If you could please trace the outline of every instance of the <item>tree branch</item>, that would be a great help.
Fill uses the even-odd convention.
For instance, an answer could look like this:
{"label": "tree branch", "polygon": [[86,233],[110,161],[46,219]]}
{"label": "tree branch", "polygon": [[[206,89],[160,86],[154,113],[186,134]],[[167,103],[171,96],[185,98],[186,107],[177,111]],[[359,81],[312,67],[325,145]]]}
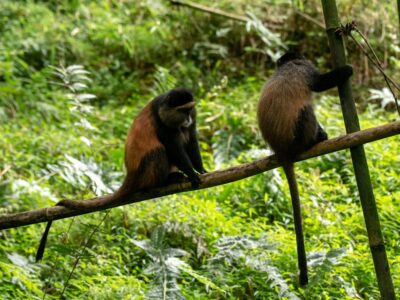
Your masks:
{"label": "tree branch", "polygon": [[[175,0],[170,0],[170,3],[177,6],[184,6],[193,9],[197,10],[213,15],[215,15],[230,19],[241,22],[246,23],[250,20],[247,16],[234,14],[235,13],[230,13],[216,8],[212,8],[189,1]],[[268,27],[272,29],[281,29],[283,23],[272,20],[267,20],[262,22],[268,24]]]}
{"label": "tree branch", "polygon": [[222,10],[208,7],[190,1],[174,0],[170,0],[170,3],[174,5],[183,6],[202,11],[207,13],[216,15],[231,19],[242,22],[246,23],[249,19],[245,16],[238,15],[231,13],[226,12]]}
{"label": "tree branch", "polygon": [[[135,193],[120,201],[114,203],[100,197],[87,200],[83,200],[87,206],[83,209],[74,210],[61,206],[57,206],[0,216],[0,229],[13,228],[53,220],[61,219],[93,212],[128,204],[160,197],[176,193],[193,190],[190,183],[181,183],[154,189],[147,192]],[[400,122],[396,121],[388,124],[341,136],[320,143],[299,156],[298,161],[342,150],[395,135],[400,134]],[[228,183],[246,178],[270,170],[279,166],[274,155],[268,157],[227,169],[201,175],[202,184],[197,189],[203,189]],[[90,206],[91,202],[96,202],[96,206]]]}
{"label": "tree branch", "polygon": [[[220,9],[212,8],[202,5],[190,1],[174,0],[170,0],[170,3],[177,6],[185,6],[189,8],[201,11],[209,14],[216,15],[230,19],[245,23],[249,21],[248,17],[243,15],[239,15],[221,10]],[[326,29],[323,23],[303,12],[297,9],[293,9],[294,13],[323,29]],[[263,21],[268,23],[270,28],[277,29],[281,29],[283,23],[278,21],[270,20],[266,20],[268,21]]]}

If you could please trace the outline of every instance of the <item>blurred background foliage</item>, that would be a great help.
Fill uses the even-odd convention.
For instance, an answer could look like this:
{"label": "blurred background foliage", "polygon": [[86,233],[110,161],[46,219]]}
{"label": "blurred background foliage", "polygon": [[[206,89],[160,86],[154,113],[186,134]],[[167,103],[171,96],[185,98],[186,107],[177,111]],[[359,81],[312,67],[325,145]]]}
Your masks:
{"label": "blurred background foliage", "polygon": [[[324,30],[317,24],[323,24],[320,1],[248,0],[211,1],[201,0],[196,3],[249,18],[246,23],[171,4],[168,0],[112,0],[32,1],[1,0],[0,6],[0,214],[50,206],[62,198],[83,199],[107,193],[117,188],[123,177],[123,142],[134,115],[154,96],[176,86],[186,86],[194,91],[198,105],[198,127],[203,159],[208,170],[220,169],[262,157],[269,153],[257,130],[255,112],[259,92],[266,78],[273,72],[275,59],[288,48],[302,51],[323,70],[330,69],[329,50]],[[275,170],[241,181],[205,190],[181,194],[55,222],[51,232],[44,260],[39,264],[34,263],[34,256],[43,228],[43,223],[0,232],[0,294],[2,299],[58,299],[78,258],[78,264],[62,296],[68,299],[375,299],[379,297],[356,186],[348,150],[298,163],[297,167],[302,201],[311,280],[305,289],[297,285],[296,250],[288,188],[282,170]],[[366,145],[372,180],[377,200],[395,287],[400,295],[400,156],[398,150],[399,136]],[[398,23],[395,1],[358,1],[340,0],[338,5],[343,24],[354,20],[369,40],[392,78],[399,78],[400,66]],[[355,70],[352,81],[363,129],[398,119],[382,77],[353,43],[347,41],[348,57]],[[336,91],[317,96],[316,106],[319,118],[331,137],[345,133]]]}

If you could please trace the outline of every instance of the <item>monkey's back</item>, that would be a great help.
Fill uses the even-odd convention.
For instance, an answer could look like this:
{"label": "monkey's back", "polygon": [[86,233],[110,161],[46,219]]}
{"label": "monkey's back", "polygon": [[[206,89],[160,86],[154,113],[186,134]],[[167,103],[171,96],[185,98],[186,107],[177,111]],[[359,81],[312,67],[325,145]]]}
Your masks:
{"label": "monkey's back", "polygon": [[134,120],[129,131],[125,147],[125,164],[127,172],[127,180],[134,186],[136,190],[159,185],[162,181],[166,179],[169,173],[171,167],[169,164],[164,145],[160,141],[157,135],[155,121],[152,109],[151,102],[143,108],[143,109]]}
{"label": "monkey's back", "polygon": [[295,137],[296,123],[300,112],[303,108],[311,103],[311,91],[308,86],[309,66],[303,66],[290,62],[278,69],[266,83],[262,89],[257,112],[259,127],[263,137],[277,154],[283,156],[287,156],[291,151]]}

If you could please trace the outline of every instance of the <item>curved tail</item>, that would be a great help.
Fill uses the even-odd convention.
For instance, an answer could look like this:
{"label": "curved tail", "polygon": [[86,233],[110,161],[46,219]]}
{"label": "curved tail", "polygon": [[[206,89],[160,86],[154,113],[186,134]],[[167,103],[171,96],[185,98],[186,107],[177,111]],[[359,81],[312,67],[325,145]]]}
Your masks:
{"label": "curved tail", "polygon": [[294,221],[296,237],[298,258],[298,265],[300,272],[299,278],[299,282],[301,286],[308,284],[308,276],[306,255],[304,243],[304,238],[302,224],[301,208],[299,195],[297,183],[294,168],[294,163],[290,161],[286,161],[282,163],[282,165],[289,185],[292,203]]}
{"label": "curved tail", "polygon": [[[97,197],[95,201],[90,201],[90,203],[85,201],[65,200],[60,201],[55,205],[60,206],[64,206],[71,209],[83,209],[94,206],[98,205],[99,202],[109,201],[111,202],[118,201],[124,198],[135,191],[135,187],[133,183],[135,177],[129,174],[128,174],[120,188],[112,194],[101,197]],[[48,235],[53,221],[51,219],[47,224],[44,232],[40,241],[38,249],[36,255],[36,262],[40,261],[43,257],[44,252],[46,245]]]}

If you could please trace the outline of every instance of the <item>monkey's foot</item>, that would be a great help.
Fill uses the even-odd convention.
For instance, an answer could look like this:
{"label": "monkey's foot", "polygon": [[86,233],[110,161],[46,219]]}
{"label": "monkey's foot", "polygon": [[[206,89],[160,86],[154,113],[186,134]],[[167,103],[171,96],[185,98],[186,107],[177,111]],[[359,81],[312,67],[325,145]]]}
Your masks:
{"label": "monkey's foot", "polygon": [[182,173],[180,172],[173,172],[168,175],[167,183],[170,184],[183,183],[188,181],[187,177]]}

